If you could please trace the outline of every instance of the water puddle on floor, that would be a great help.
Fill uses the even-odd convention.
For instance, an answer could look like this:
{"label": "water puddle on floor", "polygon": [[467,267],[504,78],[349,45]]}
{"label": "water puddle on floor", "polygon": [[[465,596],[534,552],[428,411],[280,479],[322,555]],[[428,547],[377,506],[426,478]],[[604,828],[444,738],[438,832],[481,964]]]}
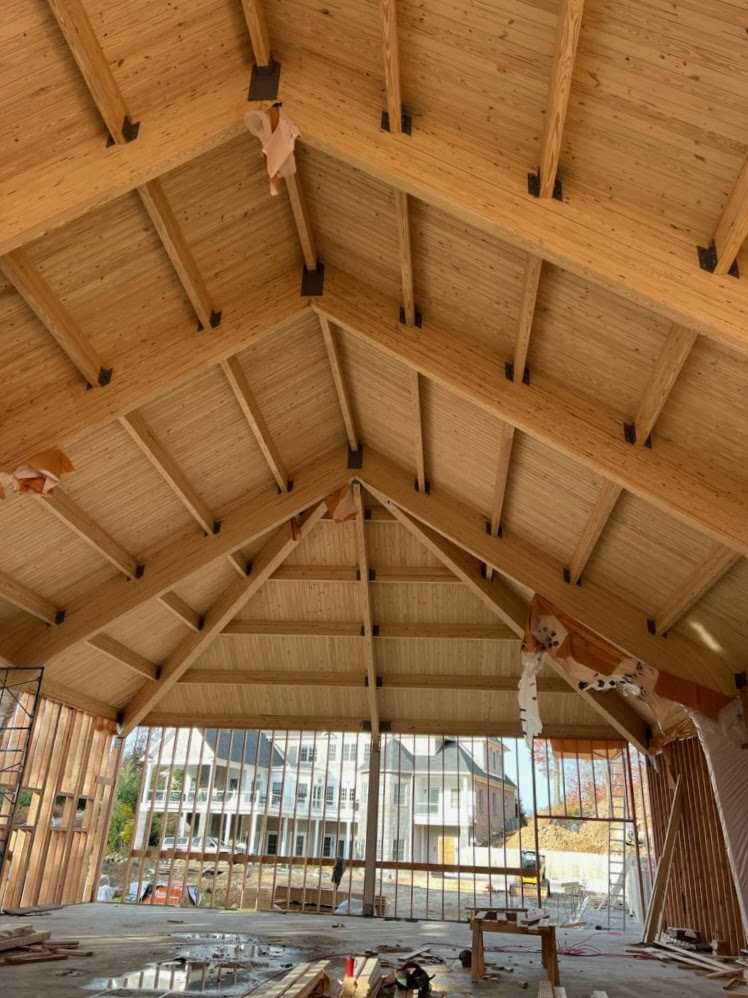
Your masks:
{"label": "water puddle on floor", "polygon": [[300,960],[300,950],[263,944],[255,938],[243,934],[182,932],[171,934],[178,947],[175,957],[137,969],[117,977],[93,979],[85,988],[96,993],[93,997],[124,998],[131,995],[140,998],[167,998],[184,994],[243,995],[274,973],[291,967]]}

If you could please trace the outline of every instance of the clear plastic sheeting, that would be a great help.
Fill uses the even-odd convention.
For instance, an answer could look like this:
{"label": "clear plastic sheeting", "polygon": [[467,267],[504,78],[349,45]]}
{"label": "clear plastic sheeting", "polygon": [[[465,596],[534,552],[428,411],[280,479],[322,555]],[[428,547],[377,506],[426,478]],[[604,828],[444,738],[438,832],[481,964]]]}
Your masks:
{"label": "clear plastic sheeting", "polygon": [[716,722],[697,711],[691,712],[706,759],[725,842],[726,849],[735,886],[744,929],[748,934],[748,823],[745,819],[745,802],[748,797],[748,757],[743,747],[745,740],[745,728],[739,703],[734,701],[723,709]]}

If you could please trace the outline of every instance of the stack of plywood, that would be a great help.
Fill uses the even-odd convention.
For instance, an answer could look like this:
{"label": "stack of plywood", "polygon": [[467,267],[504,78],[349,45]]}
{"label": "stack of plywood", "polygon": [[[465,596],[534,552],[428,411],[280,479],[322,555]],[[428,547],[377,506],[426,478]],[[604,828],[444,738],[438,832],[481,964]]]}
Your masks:
{"label": "stack of plywood", "polygon": [[19,964],[43,962],[66,959],[72,954],[79,956],[91,956],[91,952],[79,951],[79,940],[51,940],[51,931],[36,931],[32,925],[7,925],[0,925],[0,962],[4,964]]}
{"label": "stack of plywood", "polygon": [[270,986],[266,991],[256,995],[256,998],[311,998],[316,995],[324,995],[329,984],[326,968],[329,961],[319,961],[312,963],[299,964]]}
{"label": "stack of plywood", "polygon": [[375,998],[382,986],[382,971],[379,959],[375,957],[357,957],[354,963],[354,972],[352,976],[346,976],[343,981],[342,996],[354,998]]}

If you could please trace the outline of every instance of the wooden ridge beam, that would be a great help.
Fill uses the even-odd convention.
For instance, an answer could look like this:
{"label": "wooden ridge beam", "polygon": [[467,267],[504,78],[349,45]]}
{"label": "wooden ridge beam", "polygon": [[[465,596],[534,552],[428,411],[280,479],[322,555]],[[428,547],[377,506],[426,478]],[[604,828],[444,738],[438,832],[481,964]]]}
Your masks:
{"label": "wooden ridge beam", "polygon": [[56,517],[103,557],[117,568],[129,581],[139,578],[144,568],[137,558],[128,552],[66,494],[58,487],[46,495],[38,497],[38,502]]}
{"label": "wooden ridge beam", "polygon": [[309,312],[309,300],[300,298],[297,276],[289,273],[250,293],[244,285],[224,301],[220,336],[197,336],[180,321],[172,326],[150,331],[146,343],[143,336],[136,336],[116,357],[116,377],[105,391],[81,392],[76,385],[56,383],[44,385],[46,406],[5,413],[0,427],[0,467],[13,466],[25,460],[30,454],[71,443],[184,383],[250,344],[279,331]]}
{"label": "wooden ridge beam", "polygon": [[655,633],[661,635],[669,631],[690,609],[699,600],[738,562],[740,555],[730,549],[720,545],[713,550],[706,560],[694,569],[678,589],[669,597],[655,614],[653,626],[650,622],[650,629],[654,626]]}
{"label": "wooden ridge beam", "polygon": [[215,310],[209,291],[182,230],[170,205],[160,180],[154,179],[139,187],[137,191],[198,319],[198,328],[207,330],[219,326],[221,319],[221,313]]}
{"label": "wooden ridge beam", "polygon": [[184,624],[194,631],[200,631],[202,624],[202,619],[198,613],[173,591],[169,591],[164,593],[159,597],[159,601],[166,607]]}
{"label": "wooden ridge beam", "polygon": [[318,255],[307,203],[297,165],[297,172],[285,178],[287,191],[299,239],[305,266],[308,271],[313,271],[317,269],[318,261]]}
{"label": "wooden ridge beam", "polygon": [[[385,584],[409,583],[428,584],[455,584],[458,580],[450,570],[440,566],[423,568],[419,567],[405,566],[401,567],[382,567],[372,568],[373,576],[371,582]],[[300,581],[345,582],[357,582],[357,570],[356,566],[296,565],[283,565],[272,575],[272,581],[291,582]]]}
{"label": "wooden ridge beam", "polygon": [[748,235],[748,154],[739,171],[713,235],[713,244],[716,255],[715,275],[724,275],[728,273]]}
{"label": "wooden ridge beam", "polygon": [[327,352],[337,396],[351,451],[358,451],[360,443],[356,424],[343,371],[341,366],[335,334],[328,320],[323,314],[319,314],[319,319]]}
{"label": "wooden ridge beam", "polygon": [[567,581],[571,584],[578,584],[583,572],[623,490],[619,485],[609,480],[604,480],[592,511],[586,522],[581,536],[573,553],[568,571],[569,576]]}
{"label": "wooden ridge beam", "polygon": [[221,366],[245,418],[257,442],[269,468],[280,490],[285,493],[289,488],[289,476],[287,468],[270,433],[260,408],[249,385],[246,375],[237,356],[232,356],[221,361]]}
{"label": "wooden ridge beam", "polygon": [[120,418],[120,423],[151,464],[172,490],[203,530],[207,533],[217,532],[220,523],[205,501],[201,498],[140,412],[134,411]]}
{"label": "wooden ridge beam", "polygon": [[360,576],[359,589],[361,597],[361,607],[363,622],[363,650],[366,674],[372,743],[378,743],[380,731],[379,711],[376,694],[377,684],[376,657],[374,642],[374,631],[369,577],[370,575],[367,542],[364,524],[364,510],[361,486],[357,480],[353,485],[354,500],[358,514],[355,521],[357,555]]}
{"label": "wooden ridge beam", "polygon": [[431,321],[426,335],[416,328],[406,337],[402,336],[393,301],[369,287],[328,267],[325,282],[325,297],[314,302],[314,310],[361,340],[371,344],[511,425],[570,457],[735,550],[748,555],[748,521],[744,515],[748,500],[748,484],[725,469],[717,470],[702,458],[686,452],[662,439],[655,451],[630,445],[624,440],[622,418],[543,376],[535,375],[530,386],[514,384],[499,375],[499,359],[476,340]]}
{"label": "wooden ridge beam", "polygon": [[512,535],[496,538],[486,532],[484,515],[433,487],[429,496],[414,491],[408,473],[367,447],[359,478],[367,490],[378,496],[387,496],[390,509],[399,509],[481,561],[534,592],[540,593],[564,611],[620,647],[661,671],[684,678],[730,696],[734,695],[733,674],[719,655],[675,632],[664,641],[648,633],[646,612],[593,582],[587,582],[582,588],[564,583],[561,565],[533,546]]}
{"label": "wooden ridge beam", "polygon": [[29,613],[48,624],[57,624],[64,618],[65,612],[50,600],[4,573],[0,572],[0,598]]}
{"label": "wooden ridge beam", "polygon": [[380,0],[380,14],[382,30],[386,97],[389,126],[388,130],[393,134],[398,134],[402,132],[402,104],[398,28],[397,0]]}
{"label": "wooden ridge beam", "polygon": [[114,142],[125,145],[138,135],[138,125],[132,122],[130,112],[111,71],[109,62],[103,52],[82,0],[48,0],[48,4],[61,29],[73,57]]}
{"label": "wooden ridge beam", "polygon": [[[361,689],[361,677],[359,672],[310,671],[302,670],[288,671],[284,670],[226,669],[217,670],[192,667],[179,680],[180,684],[203,685],[242,685],[336,687]],[[468,675],[423,673],[388,674],[380,678],[381,688],[392,689],[473,690],[516,693],[521,676]],[[554,677],[540,677],[537,681],[539,693],[572,695],[567,681]]]}
{"label": "wooden ridge beam", "polygon": [[89,638],[87,643],[112,659],[149,680],[156,681],[158,674],[158,664],[152,662],[121,643],[105,634],[101,633]]}
{"label": "wooden ridge beam", "polygon": [[[143,725],[155,727],[193,727],[197,725],[223,729],[318,731],[361,731],[361,719],[334,714],[326,715],[305,715],[202,713],[197,709],[190,712],[154,711],[145,716]],[[448,721],[428,717],[391,721],[391,733],[396,734],[422,734],[453,735],[470,737],[523,738],[520,723],[502,719],[490,720]],[[565,739],[619,741],[618,735],[607,725],[585,725],[549,724],[544,727],[544,737],[551,739]]]}
{"label": "wooden ridge beam", "polygon": [[633,420],[635,443],[640,446],[646,443],[698,336],[694,330],[673,323],[656,362]]}
{"label": "wooden ridge beam", "polygon": [[286,523],[282,524],[265,543],[254,562],[250,574],[243,579],[238,578],[232,581],[215,601],[206,614],[203,628],[198,632],[190,632],[166,658],[155,683],[146,683],[125,707],[123,719],[123,735],[129,734],[170,690],[198,657],[215,639],[240,608],[246,604],[298,544],[317,524],[326,510],[325,503],[320,503],[307,516],[295,534]]}
{"label": "wooden ridge beam", "polygon": [[[373,639],[398,639],[407,638],[432,639],[517,640],[517,635],[513,629],[489,625],[470,624],[414,623],[381,623],[373,622]],[[224,628],[221,634],[229,636],[258,636],[363,637],[360,622],[280,621],[233,619]]]}
{"label": "wooden ridge beam", "polygon": [[0,258],[0,269],[79,371],[91,387],[106,386],[110,381],[112,370],[107,369],[83,332],[60,300],[53,292],[41,274],[24,251],[19,249]]}
{"label": "wooden ridge beam", "polygon": [[[147,601],[168,592],[196,571],[226,557],[321,500],[349,478],[346,449],[333,452],[299,469],[295,476],[295,486],[293,492],[280,494],[273,487],[249,498],[221,516],[221,533],[204,536],[202,530],[188,536],[179,531],[147,556],[147,569],[136,585],[120,577],[116,577],[77,598],[68,606],[65,622],[55,629],[46,629],[11,654],[15,665],[33,664],[40,660],[48,662],[67,648],[101,631],[114,621]],[[59,487],[53,494],[60,494]]]}
{"label": "wooden ridge beam", "polygon": [[534,254],[529,254],[526,263],[522,283],[520,314],[519,324],[516,337],[511,372],[512,380],[517,383],[521,383],[525,378],[530,339],[534,317],[537,295],[542,268],[542,258]]}
{"label": "wooden ridge beam", "polygon": [[268,30],[264,12],[264,6],[262,0],[242,0],[242,6],[256,63],[262,66],[270,65],[271,53]]}
{"label": "wooden ridge beam", "polygon": [[[510,634],[520,638],[524,636],[527,620],[527,608],[519,597],[500,579],[489,580],[483,577],[480,564],[462,549],[433,530],[418,523],[401,508],[391,504],[392,511],[402,525],[444,563],[469,590],[508,626]],[[385,498],[385,493],[377,493],[375,486],[371,491]]]}
{"label": "wooden ridge beam", "polygon": [[539,171],[539,198],[550,198],[553,194],[561,153],[563,129],[567,112],[572,80],[573,70],[584,5],[584,0],[560,0],[559,4],[552,70],[546,107],[544,131],[541,148]]}

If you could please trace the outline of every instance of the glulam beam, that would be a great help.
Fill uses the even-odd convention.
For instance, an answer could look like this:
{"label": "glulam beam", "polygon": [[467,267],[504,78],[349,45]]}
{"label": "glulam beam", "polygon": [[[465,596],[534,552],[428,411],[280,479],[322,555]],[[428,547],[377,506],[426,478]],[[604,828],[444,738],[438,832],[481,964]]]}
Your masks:
{"label": "glulam beam", "polygon": [[261,66],[266,66],[270,64],[271,58],[270,42],[264,10],[263,0],[241,0],[244,14],[256,63]]}
{"label": "glulam beam", "polygon": [[103,633],[93,636],[88,640],[88,644],[125,667],[150,680],[155,681],[158,674],[158,668],[157,664],[140,655],[120,642]]}
{"label": "glulam beam", "polygon": [[571,559],[569,568],[567,581],[574,585],[578,583],[585,568],[623,490],[619,485],[609,480],[605,480],[600,489],[593,508],[586,522]]}
{"label": "glulam beam", "polygon": [[676,324],[672,324],[649,379],[632,422],[634,443],[640,446],[645,445],[685,363],[698,336],[695,331]]}
{"label": "glulam beam", "polygon": [[380,0],[380,16],[382,31],[386,100],[389,123],[389,131],[394,134],[402,133],[402,103],[398,27],[397,0]]}
{"label": "glulam beam", "polygon": [[0,572],[0,598],[29,613],[48,624],[57,624],[64,618],[64,611],[53,602],[5,573]]}
{"label": "glulam beam", "polygon": [[310,271],[316,270],[318,263],[318,254],[306,198],[297,164],[297,171],[286,178],[286,187],[306,269]]}
{"label": "glulam beam", "polygon": [[[192,667],[179,680],[180,684],[197,685],[273,686],[350,688],[361,689],[361,677],[359,672],[351,672],[296,670],[212,669]],[[393,674],[388,673],[380,678],[382,689],[442,690],[499,692],[516,693],[521,677],[517,675],[503,676],[468,674],[405,673]],[[540,677],[537,681],[538,692],[544,693],[572,695],[567,682],[557,677]]]}
{"label": "glulam beam", "polygon": [[[372,624],[374,640],[397,639],[463,640],[482,640],[497,641],[516,640],[517,636],[514,630],[505,626],[470,624],[448,624],[424,622],[412,623],[385,623],[377,621]],[[303,621],[283,620],[279,621],[234,619],[223,628],[222,634],[226,636],[297,636],[314,637],[362,637],[360,622]]]}
{"label": "glulam beam", "polygon": [[51,289],[42,275],[24,250],[18,249],[0,258],[0,269],[79,371],[91,387],[108,386],[112,373],[111,369],[106,369],[97,352],[70,313]]}
{"label": "glulam beam", "polygon": [[168,609],[184,624],[192,631],[199,631],[202,625],[202,618],[188,603],[171,590],[159,596],[159,601]]}
{"label": "glulam beam", "polygon": [[129,581],[140,577],[143,571],[143,567],[134,556],[127,551],[88,514],[61,489],[58,487],[47,495],[38,497],[38,501],[46,509],[76,534],[98,553],[117,568]]}
{"label": "glulam beam", "polygon": [[656,634],[662,635],[675,625],[740,559],[740,555],[730,549],[720,545],[713,550],[705,561],[699,564],[679,587],[672,593],[655,614],[649,626]]}
{"label": "glulam beam", "polygon": [[533,254],[529,254],[526,261],[522,282],[519,325],[516,336],[511,372],[512,381],[519,383],[526,379],[527,359],[539,284],[542,268],[542,258]]}
{"label": "glulam beam", "polygon": [[713,235],[713,245],[716,257],[714,273],[722,276],[729,272],[748,235],[748,156],[746,156],[736,178]]}
{"label": "glulam beam", "polygon": [[319,313],[319,319],[340,409],[351,451],[358,451],[360,442],[357,427],[343,370],[341,365],[335,333],[330,323],[325,315]]}

